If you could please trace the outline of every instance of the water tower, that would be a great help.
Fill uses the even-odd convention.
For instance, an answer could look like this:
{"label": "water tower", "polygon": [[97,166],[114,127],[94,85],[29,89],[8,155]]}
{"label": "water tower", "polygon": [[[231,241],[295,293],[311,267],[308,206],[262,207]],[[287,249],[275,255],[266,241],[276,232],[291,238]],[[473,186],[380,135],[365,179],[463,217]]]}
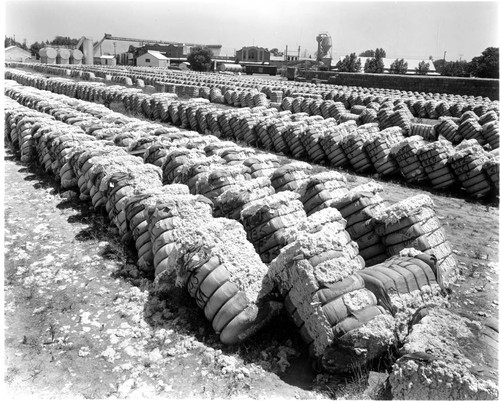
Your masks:
{"label": "water tower", "polygon": [[[317,35],[316,39],[318,43],[317,54],[316,60],[318,61],[322,61],[326,56],[328,56],[332,46],[332,41],[331,37],[328,32],[321,32]],[[330,54],[330,58],[331,60],[331,56]]]}

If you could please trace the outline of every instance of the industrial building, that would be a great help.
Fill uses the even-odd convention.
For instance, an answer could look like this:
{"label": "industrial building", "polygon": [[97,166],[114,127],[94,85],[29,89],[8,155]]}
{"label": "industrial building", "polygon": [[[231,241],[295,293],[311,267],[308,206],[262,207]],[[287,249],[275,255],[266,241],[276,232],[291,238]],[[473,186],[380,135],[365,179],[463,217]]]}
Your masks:
{"label": "industrial building", "polygon": [[235,59],[241,63],[270,63],[270,53],[268,49],[262,47],[252,46],[246,46],[241,49],[236,51]]}
{"label": "industrial building", "polygon": [[161,67],[166,68],[170,66],[170,60],[158,51],[148,50],[147,52],[136,58],[136,65],[138,66],[157,67]]}
{"label": "industrial building", "polygon": [[27,50],[25,50],[17,46],[10,46],[5,48],[5,61],[26,62],[27,60],[31,58],[31,52]]}

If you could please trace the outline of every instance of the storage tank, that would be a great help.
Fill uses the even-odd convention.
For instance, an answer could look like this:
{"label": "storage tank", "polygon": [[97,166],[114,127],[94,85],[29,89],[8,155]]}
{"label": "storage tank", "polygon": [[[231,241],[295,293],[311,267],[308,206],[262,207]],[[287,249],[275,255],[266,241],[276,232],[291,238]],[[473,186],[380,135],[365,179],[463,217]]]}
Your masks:
{"label": "storage tank", "polygon": [[87,65],[93,65],[94,63],[94,58],[93,43],[92,38],[85,37],[85,38],[82,45],[83,49],[83,55],[84,59],[83,63]]}
{"label": "storage tank", "polygon": [[70,55],[70,51],[68,49],[64,48],[58,48],[57,51],[56,63],[59,64],[69,64]]}
{"label": "storage tank", "polygon": [[324,36],[321,42],[321,45],[324,53],[326,54],[331,49],[332,45],[332,40],[330,36]]}
{"label": "storage tank", "polygon": [[82,64],[83,54],[80,50],[76,49],[75,49],[71,51],[69,60],[70,64],[78,64],[76,65]]}
{"label": "storage tank", "polygon": [[188,62],[181,62],[179,65],[180,70],[186,71],[191,69],[190,63]]}
{"label": "storage tank", "polygon": [[53,64],[56,63],[57,51],[53,48],[47,47],[39,50],[39,54],[41,59],[41,63],[49,64]]}
{"label": "storage tank", "polygon": [[239,64],[235,64],[220,63],[217,67],[219,71],[224,72],[232,72],[236,73],[244,71],[243,70],[243,66]]}

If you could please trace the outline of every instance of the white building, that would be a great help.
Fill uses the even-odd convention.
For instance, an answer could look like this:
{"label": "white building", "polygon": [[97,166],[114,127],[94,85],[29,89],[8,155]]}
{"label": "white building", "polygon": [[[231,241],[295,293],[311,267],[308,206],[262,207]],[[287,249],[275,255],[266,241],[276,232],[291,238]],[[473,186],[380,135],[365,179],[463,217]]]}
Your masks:
{"label": "white building", "polygon": [[17,46],[10,46],[5,48],[5,61],[8,61],[25,62],[26,60],[31,58],[31,52],[23,49]]}
{"label": "white building", "polygon": [[159,52],[158,51],[148,50],[147,52],[140,56],[136,60],[136,66],[162,67],[167,68],[170,64],[170,60]]}

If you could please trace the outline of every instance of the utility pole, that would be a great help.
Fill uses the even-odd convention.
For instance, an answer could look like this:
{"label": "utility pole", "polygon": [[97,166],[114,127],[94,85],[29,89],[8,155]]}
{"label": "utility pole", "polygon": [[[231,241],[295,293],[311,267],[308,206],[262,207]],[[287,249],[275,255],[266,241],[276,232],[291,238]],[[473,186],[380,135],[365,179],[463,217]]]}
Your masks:
{"label": "utility pole", "polygon": [[445,56],[446,58],[446,53],[448,52],[444,51],[444,53],[443,60],[446,61]]}

